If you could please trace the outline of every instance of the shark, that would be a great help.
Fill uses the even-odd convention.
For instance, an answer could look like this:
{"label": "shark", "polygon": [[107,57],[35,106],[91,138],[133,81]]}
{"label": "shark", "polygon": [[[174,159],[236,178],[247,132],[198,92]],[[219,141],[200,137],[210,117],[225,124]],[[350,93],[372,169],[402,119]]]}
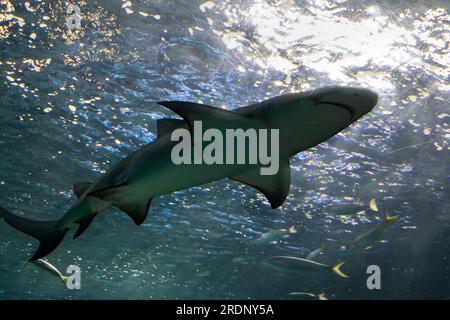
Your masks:
{"label": "shark", "polygon": [[[303,92],[286,94],[246,106],[231,110],[185,101],[154,101],[158,104],[177,114],[179,118],[165,118],[157,120],[157,138],[122,159],[109,170],[92,182],[78,182],[73,185],[77,200],[63,216],[56,220],[31,220],[0,207],[0,216],[12,227],[39,240],[39,247],[28,261],[33,261],[45,257],[56,249],[70,229],[77,228],[73,237],[77,238],[83,234],[97,215],[112,207],[120,209],[130,217],[136,225],[142,224],[147,217],[152,199],[158,196],[227,178],[253,187],[263,194],[274,209],[282,205],[289,193],[291,177],[289,159],[298,153],[320,144],[340,132],[372,110],[378,102],[378,95],[367,88],[353,87],[325,87],[319,89]],[[175,164],[171,160],[171,151],[177,142],[171,140],[171,134],[175,129],[183,128],[193,131],[194,121],[202,121],[204,129],[215,128],[223,132],[228,129],[279,129],[279,171],[272,175],[260,175],[260,164],[203,164],[199,165]]]}

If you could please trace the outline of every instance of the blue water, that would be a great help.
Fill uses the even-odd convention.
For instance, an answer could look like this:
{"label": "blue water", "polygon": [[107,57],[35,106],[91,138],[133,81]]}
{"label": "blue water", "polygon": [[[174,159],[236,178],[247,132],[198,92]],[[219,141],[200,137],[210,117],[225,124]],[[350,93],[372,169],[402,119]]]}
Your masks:
{"label": "blue water", "polygon": [[[155,139],[156,120],[171,113],[153,104],[154,100],[188,100],[231,109],[289,92],[305,91],[328,85],[356,85],[370,88],[380,95],[379,103],[372,112],[330,140],[291,159],[292,181],[290,194],[282,207],[273,211],[263,196],[253,189],[228,179],[155,198],[145,225],[138,227],[116,208],[97,218],[84,235],[75,241],[69,235],[47,259],[63,271],[71,264],[81,267],[81,290],[68,290],[52,275],[28,260],[38,242],[0,222],[0,299],[281,299],[291,292],[325,293],[328,299],[450,299],[449,243],[450,239],[449,140],[450,5],[448,1],[323,1],[319,0],[185,1],[72,1],[81,8],[81,28],[69,30],[65,19],[69,16],[66,1],[0,1],[0,206],[34,219],[57,219],[75,202],[72,183],[93,180],[131,152]],[[324,253],[317,258],[324,263],[345,262],[342,270],[351,277],[343,279],[330,272],[309,273],[270,269],[262,260],[273,255],[302,256],[323,245]],[[400,217],[370,249],[348,255],[341,247],[381,220],[385,211]],[[254,242],[262,233],[295,225],[298,231],[276,243],[255,246]],[[369,290],[366,285],[368,265],[378,265],[381,270],[381,290]],[[359,184],[365,211],[344,207],[352,203],[355,183]],[[367,203],[375,197],[380,212],[369,210]]]}

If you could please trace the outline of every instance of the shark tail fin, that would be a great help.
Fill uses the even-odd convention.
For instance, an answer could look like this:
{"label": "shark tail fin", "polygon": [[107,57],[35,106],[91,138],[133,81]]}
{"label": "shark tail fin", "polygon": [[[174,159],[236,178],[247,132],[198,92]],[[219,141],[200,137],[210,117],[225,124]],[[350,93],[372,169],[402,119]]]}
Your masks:
{"label": "shark tail fin", "polygon": [[340,268],[340,266],[341,268],[343,264],[344,266],[344,262],[340,262],[338,263],[337,263],[331,267],[331,270],[339,276],[341,277],[348,278],[348,276],[341,271]]}
{"label": "shark tail fin", "polygon": [[386,212],[384,217],[384,221],[387,222],[391,222],[395,221],[399,219],[399,218],[398,214],[397,216],[391,216]]}
{"label": "shark tail fin", "polygon": [[36,221],[17,216],[9,212],[2,208],[0,208],[0,217],[4,218],[7,223],[16,229],[37,239],[40,241],[39,247],[29,261],[34,261],[47,255],[53,251],[60,243],[63,239],[68,229],[58,229],[57,226],[58,221]]}
{"label": "shark tail fin", "polygon": [[298,232],[295,227],[296,226],[291,226],[290,228],[289,226],[288,232],[291,233],[297,233]]}

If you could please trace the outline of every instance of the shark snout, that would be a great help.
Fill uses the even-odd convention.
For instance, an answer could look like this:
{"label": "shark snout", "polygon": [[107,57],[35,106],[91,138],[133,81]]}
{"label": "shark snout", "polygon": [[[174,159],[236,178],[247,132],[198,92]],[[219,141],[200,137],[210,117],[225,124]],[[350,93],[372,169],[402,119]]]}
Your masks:
{"label": "shark snout", "polygon": [[336,87],[327,90],[321,94],[318,103],[329,104],[334,105],[339,108],[344,109],[350,114],[350,121],[353,122],[372,110],[378,102],[378,95],[374,92],[368,89],[363,88],[343,87]]}
{"label": "shark snout", "polygon": [[355,88],[353,94],[354,99],[350,98],[349,101],[350,105],[355,109],[355,120],[356,120],[372,110],[378,102],[378,95],[374,92],[368,89],[362,88]]}

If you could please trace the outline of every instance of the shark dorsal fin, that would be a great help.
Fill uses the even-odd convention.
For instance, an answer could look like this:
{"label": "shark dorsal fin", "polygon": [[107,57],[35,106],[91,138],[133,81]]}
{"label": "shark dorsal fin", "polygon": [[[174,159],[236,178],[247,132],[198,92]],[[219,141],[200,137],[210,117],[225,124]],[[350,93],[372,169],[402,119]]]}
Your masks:
{"label": "shark dorsal fin", "polygon": [[230,179],[249,185],[257,189],[263,193],[271,205],[272,208],[278,208],[285,200],[289,192],[290,186],[290,169],[289,160],[280,162],[279,172],[275,175],[261,175],[259,168],[234,176],[230,177]]}
{"label": "shark dorsal fin", "polygon": [[80,198],[89,188],[92,184],[91,182],[78,182],[73,185],[74,193],[76,194],[77,198]]}
{"label": "shark dorsal fin", "polygon": [[214,128],[221,129],[233,127],[244,129],[250,127],[258,127],[257,120],[245,115],[240,114],[236,112],[214,107],[207,105],[189,102],[175,101],[163,101],[157,103],[176,113],[184,119],[192,131],[194,121],[203,121],[203,129]]}
{"label": "shark dorsal fin", "polygon": [[157,120],[157,136],[160,137],[164,135],[169,134],[175,130],[176,129],[186,124],[187,123],[183,120],[179,119],[175,119],[163,118],[165,119],[161,119]]}

